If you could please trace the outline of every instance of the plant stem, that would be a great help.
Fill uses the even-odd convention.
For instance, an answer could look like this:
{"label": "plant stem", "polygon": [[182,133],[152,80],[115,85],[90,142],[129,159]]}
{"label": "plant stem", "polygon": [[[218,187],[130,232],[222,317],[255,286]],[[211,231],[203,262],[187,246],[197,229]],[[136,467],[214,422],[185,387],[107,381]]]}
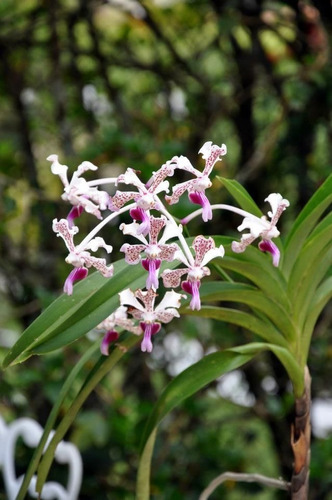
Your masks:
{"label": "plant stem", "polygon": [[205,490],[200,494],[199,500],[207,500],[219,485],[227,481],[240,482],[246,482],[250,483],[255,482],[262,484],[268,487],[289,491],[291,485],[285,481],[281,479],[277,479],[268,477],[258,474],[235,473],[233,472],[225,472],[213,480]]}
{"label": "plant stem", "polygon": [[295,415],[294,424],[291,430],[291,444],[294,455],[294,460],[293,473],[291,483],[291,500],[307,500],[309,491],[309,476],[310,454],[310,440],[311,430],[310,417],[311,395],[311,379],[308,367],[305,367],[304,379],[305,387],[303,395],[295,400]]}

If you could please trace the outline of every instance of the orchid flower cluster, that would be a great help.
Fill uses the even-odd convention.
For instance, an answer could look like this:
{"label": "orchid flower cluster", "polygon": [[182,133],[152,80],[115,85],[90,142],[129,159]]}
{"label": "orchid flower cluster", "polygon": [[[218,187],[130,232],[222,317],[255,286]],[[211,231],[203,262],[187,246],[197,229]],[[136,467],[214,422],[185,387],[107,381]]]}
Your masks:
{"label": "orchid flower cluster", "polygon": [[[212,185],[210,175],[214,166],[227,152],[226,146],[206,142],[200,150],[205,164],[203,171],[197,170],[185,156],[175,156],[160,167],[145,185],[140,179],[136,170],[129,168],[117,177],[86,181],[82,175],[88,171],[94,171],[98,168],[90,162],[84,161],[68,181],[68,167],[61,164],[55,154],[49,156],[52,174],[58,175],[64,186],[62,199],[73,205],[66,219],[53,220],[53,231],[63,239],[68,250],[67,263],[73,266],[64,284],[64,292],[71,296],[74,283],[87,277],[89,268],[93,267],[106,278],[113,275],[113,266],[107,264],[106,259],[92,255],[102,248],[108,253],[112,253],[112,246],[106,243],[98,234],[100,230],[124,212],[130,215],[130,223],[121,223],[119,228],[123,235],[133,237],[138,243],[124,243],[120,249],[128,265],[141,265],[147,272],[145,288],[136,290],[126,289],[119,294],[120,306],[97,327],[106,332],[101,344],[101,352],[107,356],[110,344],[119,338],[118,328],[143,336],[141,346],[142,352],[152,352],[152,338],[160,329],[162,323],[167,323],[179,315],[181,300],[186,298],[185,292],[191,296],[190,308],[198,311],[201,307],[200,292],[201,280],[211,274],[207,265],[212,259],[223,258],[225,251],[222,245],[217,247],[212,237],[196,236],[190,248],[182,232],[183,226],[199,214],[205,223],[212,219],[213,210],[220,209],[232,211],[243,217],[243,223],[236,228],[241,232],[247,230],[238,241],[232,242],[232,250],[237,253],[243,252],[256,239],[260,237],[259,249],[272,255],[273,266],[278,266],[280,255],[278,248],[272,240],[280,235],[276,225],[283,211],[290,205],[279,193],[272,193],[265,199],[272,206],[267,217],[260,218],[236,207],[222,204],[211,205],[205,192]],[[202,207],[178,223],[167,209],[160,197],[164,192],[167,205],[177,204],[182,195],[187,193],[190,201]],[[79,230],[75,223],[84,211],[101,220],[79,244],[74,241]],[[191,179],[173,186],[170,193],[169,177],[173,177],[175,170],[181,170],[191,175]],[[162,299],[157,302],[160,279],[167,290]],[[106,185],[114,186],[116,190],[113,195],[99,188]],[[180,267],[168,269],[167,264],[175,261]],[[163,261],[167,268],[160,272]]]}

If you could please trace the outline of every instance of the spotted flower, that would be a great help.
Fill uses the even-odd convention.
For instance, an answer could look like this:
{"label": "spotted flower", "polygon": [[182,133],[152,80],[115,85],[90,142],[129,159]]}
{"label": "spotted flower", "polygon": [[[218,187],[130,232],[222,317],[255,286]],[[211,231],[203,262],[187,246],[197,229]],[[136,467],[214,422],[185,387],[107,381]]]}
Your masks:
{"label": "spotted flower", "polygon": [[47,160],[52,162],[51,169],[52,173],[59,176],[64,186],[64,192],[62,195],[62,199],[69,202],[73,207],[68,216],[68,220],[71,227],[73,224],[73,220],[81,215],[84,209],[88,213],[92,214],[99,219],[103,219],[100,212],[108,208],[109,196],[107,192],[100,190],[90,182],[86,181],[81,175],[90,170],[94,171],[99,168],[87,160],[79,165],[77,169],[72,176],[70,183],[67,174],[68,168],[66,165],[62,165],[58,160],[58,155],[54,154],[47,157]]}
{"label": "spotted flower", "polygon": [[105,258],[99,258],[92,256],[88,250],[95,252],[100,248],[104,248],[108,254],[112,251],[112,246],[106,244],[102,237],[97,237],[90,240],[86,238],[80,245],[75,246],[74,241],[74,235],[78,233],[78,228],[75,226],[70,227],[69,223],[67,219],[60,219],[60,221],[53,219],[53,231],[64,240],[65,243],[69,252],[67,258],[65,259],[68,264],[72,264],[74,268],[70,273],[67,278],[64,285],[64,292],[71,296],[73,289],[74,282],[85,278],[88,273],[88,268],[93,267],[99,271],[103,276],[108,277],[112,276],[113,272],[113,265],[107,266]]}
{"label": "spotted flower", "polygon": [[129,331],[137,335],[141,335],[142,331],[140,327],[135,325],[132,319],[128,318],[127,313],[127,307],[123,306],[120,306],[109,316],[97,326],[97,329],[106,330],[106,332],[103,338],[100,349],[102,354],[106,356],[109,354],[109,347],[111,343],[115,342],[119,338],[119,334],[116,328],[119,327],[124,330]]}
{"label": "spotted flower", "polygon": [[187,171],[195,175],[195,178],[176,185],[172,189],[172,196],[165,196],[166,201],[171,205],[177,203],[182,194],[188,192],[189,199],[193,203],[201,205],[203,210],[202,215],[203,220],[206,222],[212,218],[212,212],[209,200],[208,199],[205,194],[205,190],[210,187],[212,184],[209,176],[216,162],[220,160],[220,157],[227,153],[226,145],[218,146],[209,141],[205,143],[199,151],[205,161],[205,166],[202,173],[194,168],[186,157],[181,156],[176,159],[177,164],[177,168]]}
{"label": "spotted flower", "polygon": [[151,337],[160,331],[161,323],[169,323],[175,317],[179,317],[179,313],[177,309],[179,308],[182,295],[173,291],[167,292],[159,304],[155,307],[155,300],[157,296],[156,292],[152,288],[146,291],[138,290],[134,292],[129,289],[125,290],[119,293],[121,305],[125,305],[129,306],[128,311],[135,319],[139,320],[139,324],[144,334],[140,349],[144,352],[151,352],[153,348]]}
{"label": "spotted flower", "polygon": [[249,213],[245,216],[241,225],[236,228],[240,231],[242,231],[249,228],[249,233],[243,234],[240,242],[232,241],[232,250],[237,253],[242,253],[256,238],[261,237],[259,249],[264,252],[269,252],[272,256],[273,265],[277,267],[280,259],[280,252],[277,246],[272,240],[280,235],[276,225],[282,213],[289,205],[289,201],[285,199],[278,193],[272,193],[265,199],[270,205],[272,210],[268,212],[269,221],[265,216],[259,218]]}
{"label": "spotted flower", "polygon": [[[149,242],[139,231],[139,224],[135,223],[129,224],[122,224],[120,227],[125,235],[132,235],[138,239],[143,243],[133,245],[126,243],[119,250],[124,252],[126,262],[131,265],[139,263],[140,261],[145,270],[149,272],[146,282],[146,288],[158,289],[158,272],[162,261],[170,262],[174,260],[175,253],[179,248],[177,244],[165,244],[166,241],[177,234],[174,230],[175,228],[177,232],[177,227],[169,223],[164,217],[156,218],[150,215],[149,228]],[[163,236],[158,241],[159,233],[164,228]],[[144,252],[146,257],[141,259],[141,252]]]}
{"label": "spotted flower", "polygon": [[[176,257],[181,260],[187,267],[173,270],[165,270],[161,275],[165,287],[177,288],[181,283],[181,288],[192,296],[190,306],[192,310],[198,310],[201,308],[201,304],[199,290],[202,278],[206,276],[210,275],[210,271],[206,264],[214,258],[224,256],[224,246],[216,247],[214,241],[211,237],[207,238],[200,235],[194,239],[192,247],[195,252],[195,257],[192,263],[189,263],[186,257],[182,254],[178,253]],[[181,278],[186,275],[187,276],[186,280],[181,282]]]}
{"label": "spotted flower", "polygon": [[150,182],[145,185],[139,178],[135,170],[131,168],[128,168],[125,173],[119,176],[117,182],[136,187],[138,191],[123,191],[117,190],[113,197],[111,195],[109,202],[109,208],[114,211],[116,211],[123,207],[128,201],[133,200],[136,202],[138,210],[145,211],[152,209],[158,209],[160,204],[158,198],[155,196],[159,193],[164,191],[168,192],[169,186],[169,182],[165,180],[166,177],[174,174],[174,166],[170,160],[156,172],[153,175]]}

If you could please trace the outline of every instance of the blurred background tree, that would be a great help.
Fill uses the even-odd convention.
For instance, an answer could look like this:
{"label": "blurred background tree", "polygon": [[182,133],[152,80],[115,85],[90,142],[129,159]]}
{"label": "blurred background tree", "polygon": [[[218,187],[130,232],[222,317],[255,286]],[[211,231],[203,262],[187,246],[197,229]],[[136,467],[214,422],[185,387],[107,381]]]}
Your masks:
{"label": "blurred background tree", "polygon": [[[184,154],[197,163],[197,151],[206,140],[227,144],[229,153],[213,174],[239,179],[261,206],[269,192],[280,192],[292,202],[284,222],[287,226],[332,169],[331,133],[332,69],[329,49],[332,23],[332,5],[327,0],[275,2],[260,0],[27,0],[2,0],[0,7],[0,186],[1,190],[0,261],[0,342],[3,353],[19,334],[59,292],[68,270],[62,259],[64,251],[51,229],[52,218],[65,216],[67,209],[60,199],[61,185],[52,175],[46,157],[55,152],[70,168],[87,159],[114,177],[129,166],[148,174],[176,154]],[[276,362],[265,356],[239,374],[245,397],[231,401],[218,384],[203,393],[201,399],[191,400],[167,422],[157,453],[153,491],[156,498],[194,499],[213,477],[227,469],[289,477],[292,459],[289,442],[289,426],[292,404],[287,395],[287,379]],[[244,333],[232,327],[187,320],[182,334],[172,325],[171,337],[160,338],[152,357],[131,356],[118,372],[118,379],[105,380],[79,417],[69,438],[78,444],[84,455],[85,475],[81,498],[132,498],[140,432],[153,402],[168,378],[188,363],[187,351],[192,353],[191,363],[209,349],[233,345]],[[8,419],[27,414],[43,423],[66,374],[88,344],[89,340],[43,360],[35,359],[2,375],[0,412]],[[331,397],[331,306],[321,318],[313,344],[310,369],[313,376],[313,396]],[[312,499],[331,499],[332,473],[331,453],[332,439],[313,443]],[[260,488],[228,484],[212,498],[282,498],[284,494],[266,491]],[[220,215],[204,226],[204,234],[226,233],[239,220]],[[227,201],[227,195],[216,180],[209,196],[215,202]],[[189,205],[184,202],[175,208],[179,215],[188,213]],[[181,345],[190,346],[182,352]]]}

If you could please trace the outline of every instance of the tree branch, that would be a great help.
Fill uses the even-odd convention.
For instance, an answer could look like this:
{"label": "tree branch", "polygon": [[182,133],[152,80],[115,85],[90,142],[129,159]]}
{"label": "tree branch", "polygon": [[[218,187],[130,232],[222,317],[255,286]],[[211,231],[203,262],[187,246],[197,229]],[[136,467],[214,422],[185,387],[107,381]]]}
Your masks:
{"label": "tree branch", "polygon": [[201,494],[198,500],[207,500],[219,485],[227,481],[244,482],[250,483],[255,482],[262,484],[268,487],[282,489],[280,490],[290,491],[291,484],[281,479],[276,479],[268,477],[263,475],[257,474],[238,473],[232,472],[225,472],[219,476],[214,479],[209,485]]}

